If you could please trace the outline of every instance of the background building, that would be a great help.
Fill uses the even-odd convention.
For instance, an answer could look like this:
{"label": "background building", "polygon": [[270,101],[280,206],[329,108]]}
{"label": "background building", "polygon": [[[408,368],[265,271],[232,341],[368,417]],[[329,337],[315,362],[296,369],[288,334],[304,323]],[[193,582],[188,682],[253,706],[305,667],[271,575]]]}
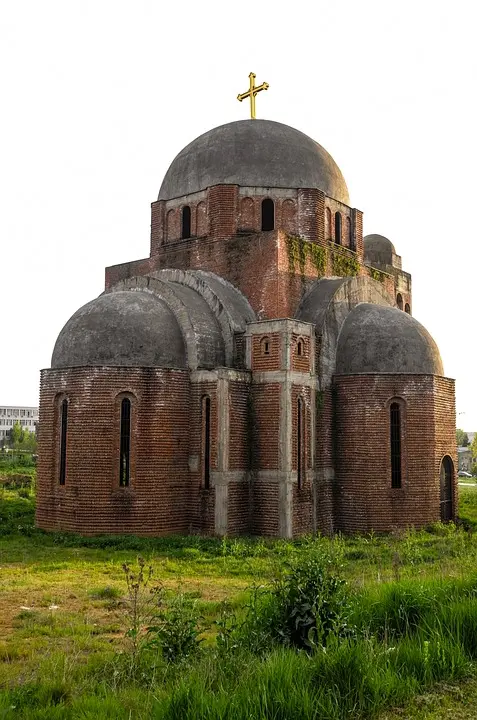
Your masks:
{"label": "background building", "polygon": [[0,406],[0,440],[5,437],[15,424],[18,423],[23,427],[27,429],[31,432],[36,432],[36,426],[38,422],[39,411],[38,407],[10,406]]}

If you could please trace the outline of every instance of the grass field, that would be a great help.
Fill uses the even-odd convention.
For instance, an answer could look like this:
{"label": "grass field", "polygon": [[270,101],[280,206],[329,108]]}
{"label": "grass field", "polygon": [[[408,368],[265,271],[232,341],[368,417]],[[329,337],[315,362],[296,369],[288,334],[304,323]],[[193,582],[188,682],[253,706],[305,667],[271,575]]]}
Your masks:
{"label": "grass field", "polygon": [[[0,491],[0,718],[48,719],[65,718],[196,718],[241,720],[372,717],[433,719],[477,717],[477,533],[477,489],[461,489],[461,526],[436,526],[425,531],[343,539],[307,538],[297,542],[244,539],[100,537],[84,538],[67,534],[46,534],[33,528],[34,494],[15,480]],[[323,641],[316,643],[311,652],[299,651],[272,632],[278,585],[272,581],[290,573],[290,568],[312,568],[293,585],[296,624],[311,612],[304,601],[313,569],[324,568],[323,589],[328,578],[340,578],[346,583],[330,593],[330,605],[319,610],[325,619],[331,617],[329,609],[338,596],[345,612]],[[138,594],[143,606],[134,618],[134,598],[127,586],[124,563],[136,574],[138,555],[154,568],[153,581],[162,585],[157,595]],[[159,644],[147,644],[141,632],[159,598],[165,632]],[[191,642],[191,652],[164,657],[165,643],[177,648],[178,636]]]}

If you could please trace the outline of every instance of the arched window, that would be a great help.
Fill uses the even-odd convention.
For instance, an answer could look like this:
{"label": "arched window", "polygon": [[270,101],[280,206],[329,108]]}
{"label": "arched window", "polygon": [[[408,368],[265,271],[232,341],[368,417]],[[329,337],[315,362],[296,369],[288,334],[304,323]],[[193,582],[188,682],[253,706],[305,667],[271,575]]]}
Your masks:
{"label": "arched window", "polygon": [[330,241],[331,237],[331,212],[329,208],[326,208],[325,213],[325,239]]}
{"label": "arched window", "polygon": [[270,341],[269,337],[263,337],[260,342],[261,354],[264,355],[270,355]]}
{"label": "arched window", "polygon": [[411,314],[411,311],[409,303],[406,303],[405,306],[405,311],[407,314]]}
{"label": "arched window", "polygon": [[399,403],[393,402],[390,406],[390,442],[391,464],[391,488],[400,488],[402,483],[401,432],[401,408]]}
{"label": "arched window", "polygon": [[275,221],[275,215],[274,202],[269,198],[265,198],[262,202],[261,210],[262,216],[262,220],[261,227],[262,231],[269,231],[274,229]]}
{"label": "arched window", "polygon": [[131,401],[127,398],[123,398],[121,405],[120,428],[120,452],[119,475],[119,486],[124,487],[129,486],[130,480],[130,456],[131,434]]}
{"label": "arched window", "polygon": [[297,405],[297,478],[298,488],[302,488],[305,470],[305,410],[303,398],[298,398]]}
{"label": "arched window", "polygon": [[191,210],[189,206],[185,206],[182,208],[181,229],[181,239],[187,239],[191,237]]}
{"label": "arched window", "polygon": [[342,218],[340,213],[336,211],[335,216],[335,243],[340,244],[341,244],[342,238]]}
{"label": "arched window", "polygon": [[60,459],[59,468],[59,485],[65,485],[66,479],[66,470],[67,448],[68,415],[68,402],[65,398],[61,403],[60,422],[60,446],[59,461]]}
{"label": "arched window", "polygon": [[300,357],[304,355],[304,342],[302,338],[298,338],[296,347],[297,349],[297,356],[301,356]]}
{"label": "arched window", "polygon": [[442,522],[447,522],[452,520],[453,516],[453,491],[454,467],[453,462],[450,456],[445,456],[442,461],[440,473],[440,514]]}
{"label": "arched window", "polygon": [[204,489],[210,489],[211,445],[211,401],[209,396],[204,396],[202,399],[202,444],[203,450],[202,455],[203,465],[202,469],[203,479],[203,485]]}
{"label": "arched window", "polygon": [[399,293],[398,292],[396,299],[397,307],[401,310],[403,310],[403,299],[401,294]]}

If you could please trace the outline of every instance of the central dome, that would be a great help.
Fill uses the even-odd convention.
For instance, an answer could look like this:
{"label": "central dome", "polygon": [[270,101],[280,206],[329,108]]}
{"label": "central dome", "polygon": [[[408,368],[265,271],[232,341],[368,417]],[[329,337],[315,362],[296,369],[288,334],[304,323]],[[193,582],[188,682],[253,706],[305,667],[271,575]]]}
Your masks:
{"label": "central dome", "polygon": [[213,129],[195,139],[176,156],[165,175],[159,194],[158,200],[166,200],[194,193],[215,185],[226,184],[255,187],[292,188],[317,188],[329,196],[349,206],[350,202],[347,186],[340,169],[326,150],[305,134],[289,126],[274,121],[250,119],[233,122]]}

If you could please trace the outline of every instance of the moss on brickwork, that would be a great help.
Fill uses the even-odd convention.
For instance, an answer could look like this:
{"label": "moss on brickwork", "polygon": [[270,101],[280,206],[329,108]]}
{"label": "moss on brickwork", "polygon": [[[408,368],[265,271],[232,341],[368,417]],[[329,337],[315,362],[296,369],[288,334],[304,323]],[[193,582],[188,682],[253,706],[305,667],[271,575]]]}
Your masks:
{"label": "moss on brickwork", "polygon": [[387,274],[375,268],[369,268],[369,274],[371,278],[379,282],[384,283],[384,282],[386,278]]}
{"label": "moss on brickwork", "polygon": [[287,235],[286,240],[289,270],[293,274],[298,266],[302,278],[305,273],[306,258],[308,257],[311,263],[315,269],[319,278],[325,274],[327,261],[327,253],[326,248],[311,242],[299,236]]}
{"label": "moss on brickwork", "polygon": [[338,277],[353,276],[358,276],[360,265],[356,257],[352,255],[345,254],[335,250],[332,253],[332,267],[333,275]]}

